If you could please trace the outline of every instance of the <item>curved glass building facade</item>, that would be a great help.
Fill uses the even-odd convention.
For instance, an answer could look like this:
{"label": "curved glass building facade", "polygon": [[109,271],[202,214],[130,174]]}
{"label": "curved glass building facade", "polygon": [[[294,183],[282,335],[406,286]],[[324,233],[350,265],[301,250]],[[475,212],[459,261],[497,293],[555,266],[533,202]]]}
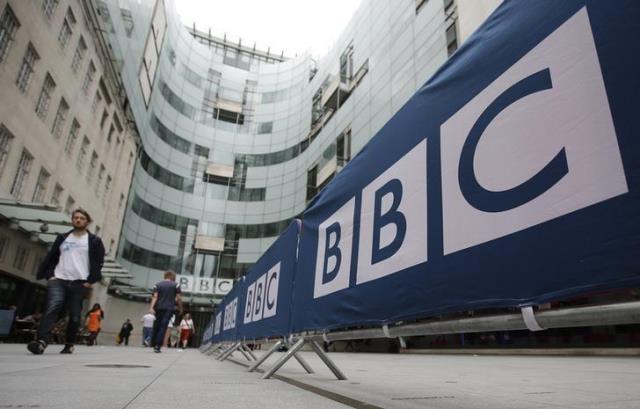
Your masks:
{"label": "curved glass building facade", "polygon": [[239,278],[294,218],[302,213],[309,200],[348,162],[457,48],[458,7],[454,1],[364,1],[331,51],[318,62],[306,55],[290,59],[211,36],[182,25],[171,0],[98,2],[95,3],[114,55],[121,66],[121,73],[142,141],[132,183],[119,250],[119,261],[133,273],[135,285],[148,288],[161,278],[162,272],[169,268],[183,275],[229,279]]}

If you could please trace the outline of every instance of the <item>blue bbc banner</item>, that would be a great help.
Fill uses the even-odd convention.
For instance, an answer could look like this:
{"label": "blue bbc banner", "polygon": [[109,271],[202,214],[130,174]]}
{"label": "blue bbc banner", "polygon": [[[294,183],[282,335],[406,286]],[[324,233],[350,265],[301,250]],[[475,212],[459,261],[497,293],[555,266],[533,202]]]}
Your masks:
{"label": "blue bbc banner", "polygon": [[380,131],[341,173],[318,195],[304,214],[295,285],[292,331],[321,330],[361,324],[379,324],[447,312],[496,307],[524,306],[589,292],[640,285],[640,121],[640,54],[635,43],[640,37],[640,2],[632,0],[614,2],[576,0],[506,1]]}
{"label": "blue bbc banner", "polygon": [[284,336],[289,333],[290,323],[290,313],[300,225],[300,221],[295,219],[280,236],[252,267],[244,278],[244,303],[241,309],[242,324],[239,328],[239,338],[246,339],[256,339],[274,336]]}
{"label": "blue bbc banner", "polygon": [[207,325],[205,330],[202,336],[202,340],[201,345],[205,345],[212,342],[214,334],[213,335],[215,323],[215,316],[212,316],[212,317]]}
{"label": "blue bbc banner", "polygon": [[238,313],[242,300],[243,286],[242,281],[238,281],[234,285],[231,291],[225,296],[223,301],[218,308],[220,309],[221,319],[221,325],[219,338],[214,338],[222,341],[233,341],[237,339],[238,327],[241,321]]}
{"label": "blue bbc banner", "polygon": [[213,320],[213,326],[211,338],[211,343],[217,343],[222,341],[222,317],[224,305],[224,300],[217,307]]}

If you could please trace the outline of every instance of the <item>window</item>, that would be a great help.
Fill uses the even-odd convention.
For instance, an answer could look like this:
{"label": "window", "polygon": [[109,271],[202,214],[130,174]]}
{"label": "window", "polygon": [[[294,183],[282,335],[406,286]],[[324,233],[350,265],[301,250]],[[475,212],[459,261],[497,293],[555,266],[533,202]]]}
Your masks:
{"label": "window", "polygon": [[98,80],[98,85],[101,92],[108,106],[112,104],[112,99],[106,86],[105,82],[104,82],[102,77]]}
{"label": "window", "polygon": [[103,114],[100,123],[100,129],[103,129],[105,123],[108,118],[108,112],[106,108],[105,108],[103,112]]}
{"label": "window", "polygon": [[317,184],[317,175],[318,169],[317,165],[312,168],[308,170],[307,177],[307,183],[306,200],[308,201],[312,199],[316,195],[318,191],[316,184]]}
{"label": "window", "polygon": [[71,64],[71,68],[74,74],[78,71],[83,60],[87,50],[87,46],[85,41],[83,37],[81,36],[78,42]]}
{"label": "window", "polygon": [[156,74],[158,62],[162,48],[166,26],[166,19],[163,1],[158,1],[152,18],[151,31],[148,36],[146,42],[143,55],[143,60],[139,70],[138,76],[143,96],[145,102],[145,106],[148,106]]}
{"label": "window", "polygon": [[454,0],[444,0],[445,25],[447,25],[446,34],[446,39],[448,56],[450,56],[456,51],[458,47],[457,34],[457,8]]}
{"label": "window", "polygon": [[60,200],[63,190],[64,190],[62,186],[57,183],[56,182],[51,198],[51,203],[56,206],[60,206]]}
{"label": "window", "polygon": [[112,141],[112,137],[115,131],[115,127],[113,123],[110,126],[107,136],[107,143],[110,144],[111,144]]}
{"label": "window", "polygon": [[5,165],[7,161],[8,156],[14,136],[3,124],[0,124],[0,175],[3,174],[3,170]]}
{"label": "window", "polygon": [[74,119],[68,136],[66,141],[64,150],[68,157],[70,156],[73,150],[78,137],[78,134],[80,126],[76,119]]}
{"label": "window", "polygon": [[97,90],[92,104],[92,108],[91,109],[94,114],[97,110],[102,101],[102,97],[99,91],[100,90]]}
{"label": "window", "polygon": [[82,90],[86,93],[88,93],[89,88],[91,85],[94,79],[96,73],[96,69],[94,64],[93,61],[91,61],[87,70],[84,81],[82,86]]}
{"label": "window", "polygon": [[150,121],[151,128],[155,131],[156,135],[165,142],[172,147],[184,153],[190,153],[192,145],[191,142],[181,137],[173,132],[159,120],[155,114],[152,114]]}
{"label": "window", "polygon": [[44,202],[46,192],[50,177],[49,173],[43,166],[40,170],[35,188],[32,199],[32,202],[40,203]]}
{"label": "window", "polygon": [[10,6],[6,5],[0,19],[0,62],[4,61],[9,50],[12,42],[14,38],[14,34],[20,26],[20,24],[12,10]]}
{"label": "window", "polygon": [[10,194],[19,200],[22,199],[23,194],[23,190],[25,183],[28,178],[31,168],[33,160],[33,156],[25,149],[23,149],[16,173],[10,192]]}
{"label": "window", "polygon": [[88,148],[90,143],[88,139],[85,134],[77,157],[76,163],[76,167],[78,171],[82,171],[86,157],[88,152]]}
{"label": "window", "polygon": [[59,2],[59,0],[43,0],[43,9],[44,15],[48,18],[46,19],[51,19],[51,18],[57,7]]}
{"label": "window", "polygon": [[125,200],[125,195],[122,193],[121,193],[118,206],[118,213],[120,212],[123,207]]}
{"label": "window", "polygon": [[36,105],[36,113],[43,121],[46,116],[48,109],[51,96],[55,89],[56,85],[53,79],[49,73],[47,73],[45,78],[41,92]]}
{"label": "window", "polygon": [[344,51],[340,57],[340,81],[346,84],[352,79],[353,75],[353,45],[349,45],[345,51]]}
{"label": "window", "polygon": [[63,129],[67,114],[69,110],[69,106],[63,98],[61,98],[60,102],[52,128],[52,134],[56,139],[60,138]]}
{"label": "window", "polygon": [[339,135],[337,139],[337,145],[336,149],[337,163],[338,166],[345,166],[351,158],[351,130],[349,129]]}
{"label": "window", "polygon": [[458,44],[457,43],[457,36],[456,27],[455,23],[453,24],[447,28],[446,32],[447,48],[448,56],[451,56],[457,49]]}
{"label": "window", "polygon": [[104,198],[107,199],[111,189],[112,179],[112,177],[111,176],[107,176],[105,184],[105,187]]}
{"label": "window", "polygon": [[422,6],[428,2],[428,0],[415,0],[416,14],[422,7]]}
{"label": "window", "polygon": [[100,192],[102,184],[104,178],[105,168],[101,163],[100,168],[97,180],[95,187],[96,198],[100,198]]}
{"label": "window", "polygon": [[258,126],[257,133],[260,134],[264,134],[271,133],[272,131],[273,126],[273,122],[266,122],[262,123],[259,123]]}
{"label": "window", "polygon": [[60,46],[64,49],[68,43],[69,40],[73,33],[72,28],[75,26],[76,20],[71,9],[72,8],[68,8],[67,13],[64,19],[58,39]]}
{"label": "window", "polygon": [[20,91],[20,92],[25,93],[27,89],[30,82],[31,76],[34,71],[34,67],[36,62],[39,58],[39,56],[31,43],[29,43],[26,51],[20,68],[18,74],[16,81],[16,85]]}
{"label": "window", "polygon": [[134,29],[134,23],[132,15],[130,10],[121,7],[120,12],[121,12],[121,16],[127,37],[130,38]]}
{"label": "window", "polygon": [[75,204],[75,201],[70,195],[67,199],[64,210],[64,212],[70,215],[74,208]]}
{"label": "window", "polygon": [[19,270],[23,270],[25,268],[29,254],[29,252],[28,248],[22,246],[18,246],[16,251],[16,255],[14,260],[13,267]]}
{"label": "window", "polygon": [[90,183],[95,173],[96,167],[97,167],[98,157],[97,153],[94,150],[91,156],[91,157],[87,174],[86,179],[88,183]]}

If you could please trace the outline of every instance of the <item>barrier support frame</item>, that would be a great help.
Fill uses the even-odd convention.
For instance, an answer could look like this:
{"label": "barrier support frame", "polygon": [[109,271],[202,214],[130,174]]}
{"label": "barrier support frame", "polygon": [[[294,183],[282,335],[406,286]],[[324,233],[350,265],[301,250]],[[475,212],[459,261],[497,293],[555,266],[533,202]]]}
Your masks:
{"label": "barrier support frame", "polygon": [[[323,362],[331,371],[338,380],[346,380],[347,378],[342,372],[315,341],[300,337],[287,352],[270,367],[266,370],[261,379],[269,379],[289,360],[294,356],[303,367],[306,365],[302,364],[301,358],[297,353],[305,344],[309,344],[314,352],[318,355]],[[270,355],[277,349],[278,343],[277,345],[271,348],[266,355]],[[263,362],[269,356],[266,356],[258,365]],[[251,369],[255,370],[258,366],[254,365]]]}

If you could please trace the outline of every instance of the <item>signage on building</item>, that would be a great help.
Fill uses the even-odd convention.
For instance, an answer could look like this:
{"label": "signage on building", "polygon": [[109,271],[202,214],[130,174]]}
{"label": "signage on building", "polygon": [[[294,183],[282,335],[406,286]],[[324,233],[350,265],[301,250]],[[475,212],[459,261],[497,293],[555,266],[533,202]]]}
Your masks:
{"label": "signage on building", "polygon": [[233,286],[233,279],[218,279],[202,277],[197,277],[190,275],[177,275],[176,280],[179,285],[181,290],[183,293],[219,295],[224,295],[228,293]]}

